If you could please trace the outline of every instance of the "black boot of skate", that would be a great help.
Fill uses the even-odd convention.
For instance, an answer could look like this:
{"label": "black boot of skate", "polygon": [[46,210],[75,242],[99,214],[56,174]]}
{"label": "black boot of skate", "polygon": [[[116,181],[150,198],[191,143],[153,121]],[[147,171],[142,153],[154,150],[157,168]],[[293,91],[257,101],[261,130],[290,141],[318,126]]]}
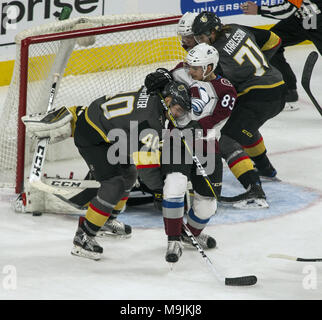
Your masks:
{"label": "black boot of skate", "polygon": [[269,206],[267,202],[266,201],[266,196],[260,184],[253,184],[248,186],[248,188],[246,192],[236,196],[230,197],[221,196],[220,199],[220,203],[228,204],[232,204],[234,208],[243,209],[255,209],[268,208]]}
{"label": "black boot of skate", "polygon": [[103,248],[97,243],[94,236],[90,236],[84,231],[82,227],[78,227],[73,242],[74,245],[72,249],[71,254],[78,256],[95,260],[99,260],[100,259],[103,252]]}

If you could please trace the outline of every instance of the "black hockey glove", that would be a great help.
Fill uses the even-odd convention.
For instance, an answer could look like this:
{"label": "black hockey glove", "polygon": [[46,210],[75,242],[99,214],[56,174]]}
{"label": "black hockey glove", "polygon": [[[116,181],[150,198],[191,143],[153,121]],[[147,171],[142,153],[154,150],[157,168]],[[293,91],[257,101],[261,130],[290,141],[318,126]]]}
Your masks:
{"label": "black hockey glove", "polygon": [[163,195],[162,191],[158,190],[153,193],[154,202],[154,206],[156,210],[161,211],[162,211],[162,207]]}
{"label": "black hockey glove", "polygon": [[158,68],[155,72],[148,74],[145,79],[145,85],[147,89],[147,93],[149,94],[158,92],[163,90],[166,84],[173,80],[172,76],[168,70],[164,68]]}

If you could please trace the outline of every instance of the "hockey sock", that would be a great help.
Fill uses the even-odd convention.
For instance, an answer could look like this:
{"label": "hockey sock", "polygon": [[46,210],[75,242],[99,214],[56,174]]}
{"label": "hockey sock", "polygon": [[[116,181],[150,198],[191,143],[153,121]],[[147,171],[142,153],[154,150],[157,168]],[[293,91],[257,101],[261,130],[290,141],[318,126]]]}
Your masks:
{"label": "hockey sock", "polygon": [[188,213],[187,222],[187,226],[191,232],[194,236],[198,236],[206,226],[208,223],[210,219],[211,218],[206,219],[202,219],[196,216],[194,210],[191,208]]}
{"label": "hockey sock", "polygon": [[266,154],[266,148],[262,137],[258,131],[257,136],[258,139],[255,142],[249,145],[243,145],[243,148],[250,158],[255,159],[258,157],[259,157]]}
{"label": "hockey sock", "polygon": [[256,157],[252,157],[252,159],[254,162],[257,169],[260,170],[270,167],[272,167],[272,166],[269,159],[266,154],[266,149],[265,152],[262,154]]}
{"label": "hockey sock", "polygon": [[79,220],[79,226],[87,235],[92,237],[96,236],[97,231],[101,228],[97,226],[88,221],[85,217],[80,217]]}
{"label": "hockey sock", "polygon": [[238,177],[239,182],[242,184],[245,189],[247,189],[249,185],[257,184],[261,184],[260,179],[258,174],[255,170],[251,170],[246,172],[245,173]]}
{"label": "hockey sock", "polygon": [[162,209],[165,231],[166,235],[171,236],[180,236],[182,228],[183,217],[184,213],[184,197],[179,197],[181,198],[173,198],[163,199],[162,205]]}
{"label": "hockey sock", "polygon": [[180,236],[168,236],[168,241],[180,241]]}
{"label": "hockey sock", "polygon": [[128,196],[122,198],[121,199],[116,205],[113,209],[113,214],[117,213],[117,214],[122,211],[125,207],[128,199]]}
{"label": "hockey sock", "polygon": [[85,227],[84,231],[88,234],[92,235],[96,235],[97,231],[104,225],[110,216],[112,214],[101,211],[97,208],[91,203],[86,213],[85,220],[83,223],[84,228]]}

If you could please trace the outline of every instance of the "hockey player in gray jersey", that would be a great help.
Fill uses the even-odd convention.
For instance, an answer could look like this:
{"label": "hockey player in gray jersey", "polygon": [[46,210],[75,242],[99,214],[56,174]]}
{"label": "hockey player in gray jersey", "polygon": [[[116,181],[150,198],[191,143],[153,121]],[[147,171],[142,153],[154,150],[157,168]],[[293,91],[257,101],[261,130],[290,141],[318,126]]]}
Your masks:
{"label": "hockey player in gray jersey", "polygon": [[[121,201],[125,201],[137,177],[136,166],[153,166],[159,164],[159,140],[164,125],[167,112],[164,108],[159,96],[147,94],[146,88],[142,87],[137,91],[118,94],[112,97],[106,96],[97,99],[88,106],[77,106],[69,108],[63,107],[43,115],[26,116],[22,119],[26,126],[28,134],[40,138],[49,137],[52,144],[72,135],[79,152],[86,162],[96,181],[100,182],[100,186],[95,197],[91,201],[85,216],[79,223],[73,242],[72,254],[96,260],[100,259],[104,249],[94,240],[97,233],[110,217],[113,211]],[[186,102],[190,104],[190,97],[184,85],[179,83],[172,83],[172,90],[165,93],[164,98],[172,115],[176,118],[180,118],[185,111],[185,106],[179,105]]]}
{"label": "hockey player in gray jersey", "polygon": [[[231,115],[221,131],[220,149],[231,170],[247,191],[243,194],[232,199],[231,202],[238,202],[242,199],[267,199],[262,189],[259,175],[271,178],[276,177],[276,171],[268,159],[263,139],[258,129],[269,119],[277,115],[283,109],[285,102],[285,85],[281,73],[269,63],[269,59],[273,56],[280,44],[280,38],[272,32],[234,24],[223,25],[218,17],[212,12],[202,12],[195,18],[192,28],[197,42],[209,44],[216,48],[219,53],[219,61],[218,66],[221,74],[230,80],[237,90],[238,96],[237,102]],[[248,154],[249,158],[242,157],[242,153],[235,154],[235,150],[226,147],[233,145],[227,142],[231,139],[237,141]],[[253,161],[257,169],[254,170]]]}
{"label": "hockey player in gray jersey", "polygon": [[248,15],[254,15],[258,14],[266,17],[281,20],[269,30],[280,36],[282,40],[282,44],[272,59],[271,62],[282,74],[287,87],[286,103],[285,110],[297,110],[299,106],[295,103],[298,99],[296,76],[287,62],[284,55],[285,47],[293,46],[307,40],[311,40],[318,50],[322,55],[322,0],[285,0],[277,4],[269,5],[264,5],[258,6],[255,2],[247,1],[241,6],[244,13]]}

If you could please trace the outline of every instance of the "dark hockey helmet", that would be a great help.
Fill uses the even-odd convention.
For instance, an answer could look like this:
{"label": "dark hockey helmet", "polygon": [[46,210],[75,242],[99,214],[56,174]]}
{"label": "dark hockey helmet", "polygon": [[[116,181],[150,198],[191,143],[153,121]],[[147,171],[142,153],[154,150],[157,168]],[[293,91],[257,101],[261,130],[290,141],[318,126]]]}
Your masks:
{"label": "dark hockey helmet", "polygon": [[189,111],[191,110],[191,97],[189,89],[184,83],[173,81],[172,81],[167,84],[162,92],[163,97],[168,97],[169,95],[172,99],[171,105],[179,104],[184,110]]}
{"label": "dark hockey helmet", "polygon": [[214,12],[205,11],[201,13],[195,18],[195,19],[192,25],[192,31],[195,36],[201,35],[204,34],[208,36],[210,36],[211,32],[214,31],[219,32],[221,31],[223,26],[220,19]]}

